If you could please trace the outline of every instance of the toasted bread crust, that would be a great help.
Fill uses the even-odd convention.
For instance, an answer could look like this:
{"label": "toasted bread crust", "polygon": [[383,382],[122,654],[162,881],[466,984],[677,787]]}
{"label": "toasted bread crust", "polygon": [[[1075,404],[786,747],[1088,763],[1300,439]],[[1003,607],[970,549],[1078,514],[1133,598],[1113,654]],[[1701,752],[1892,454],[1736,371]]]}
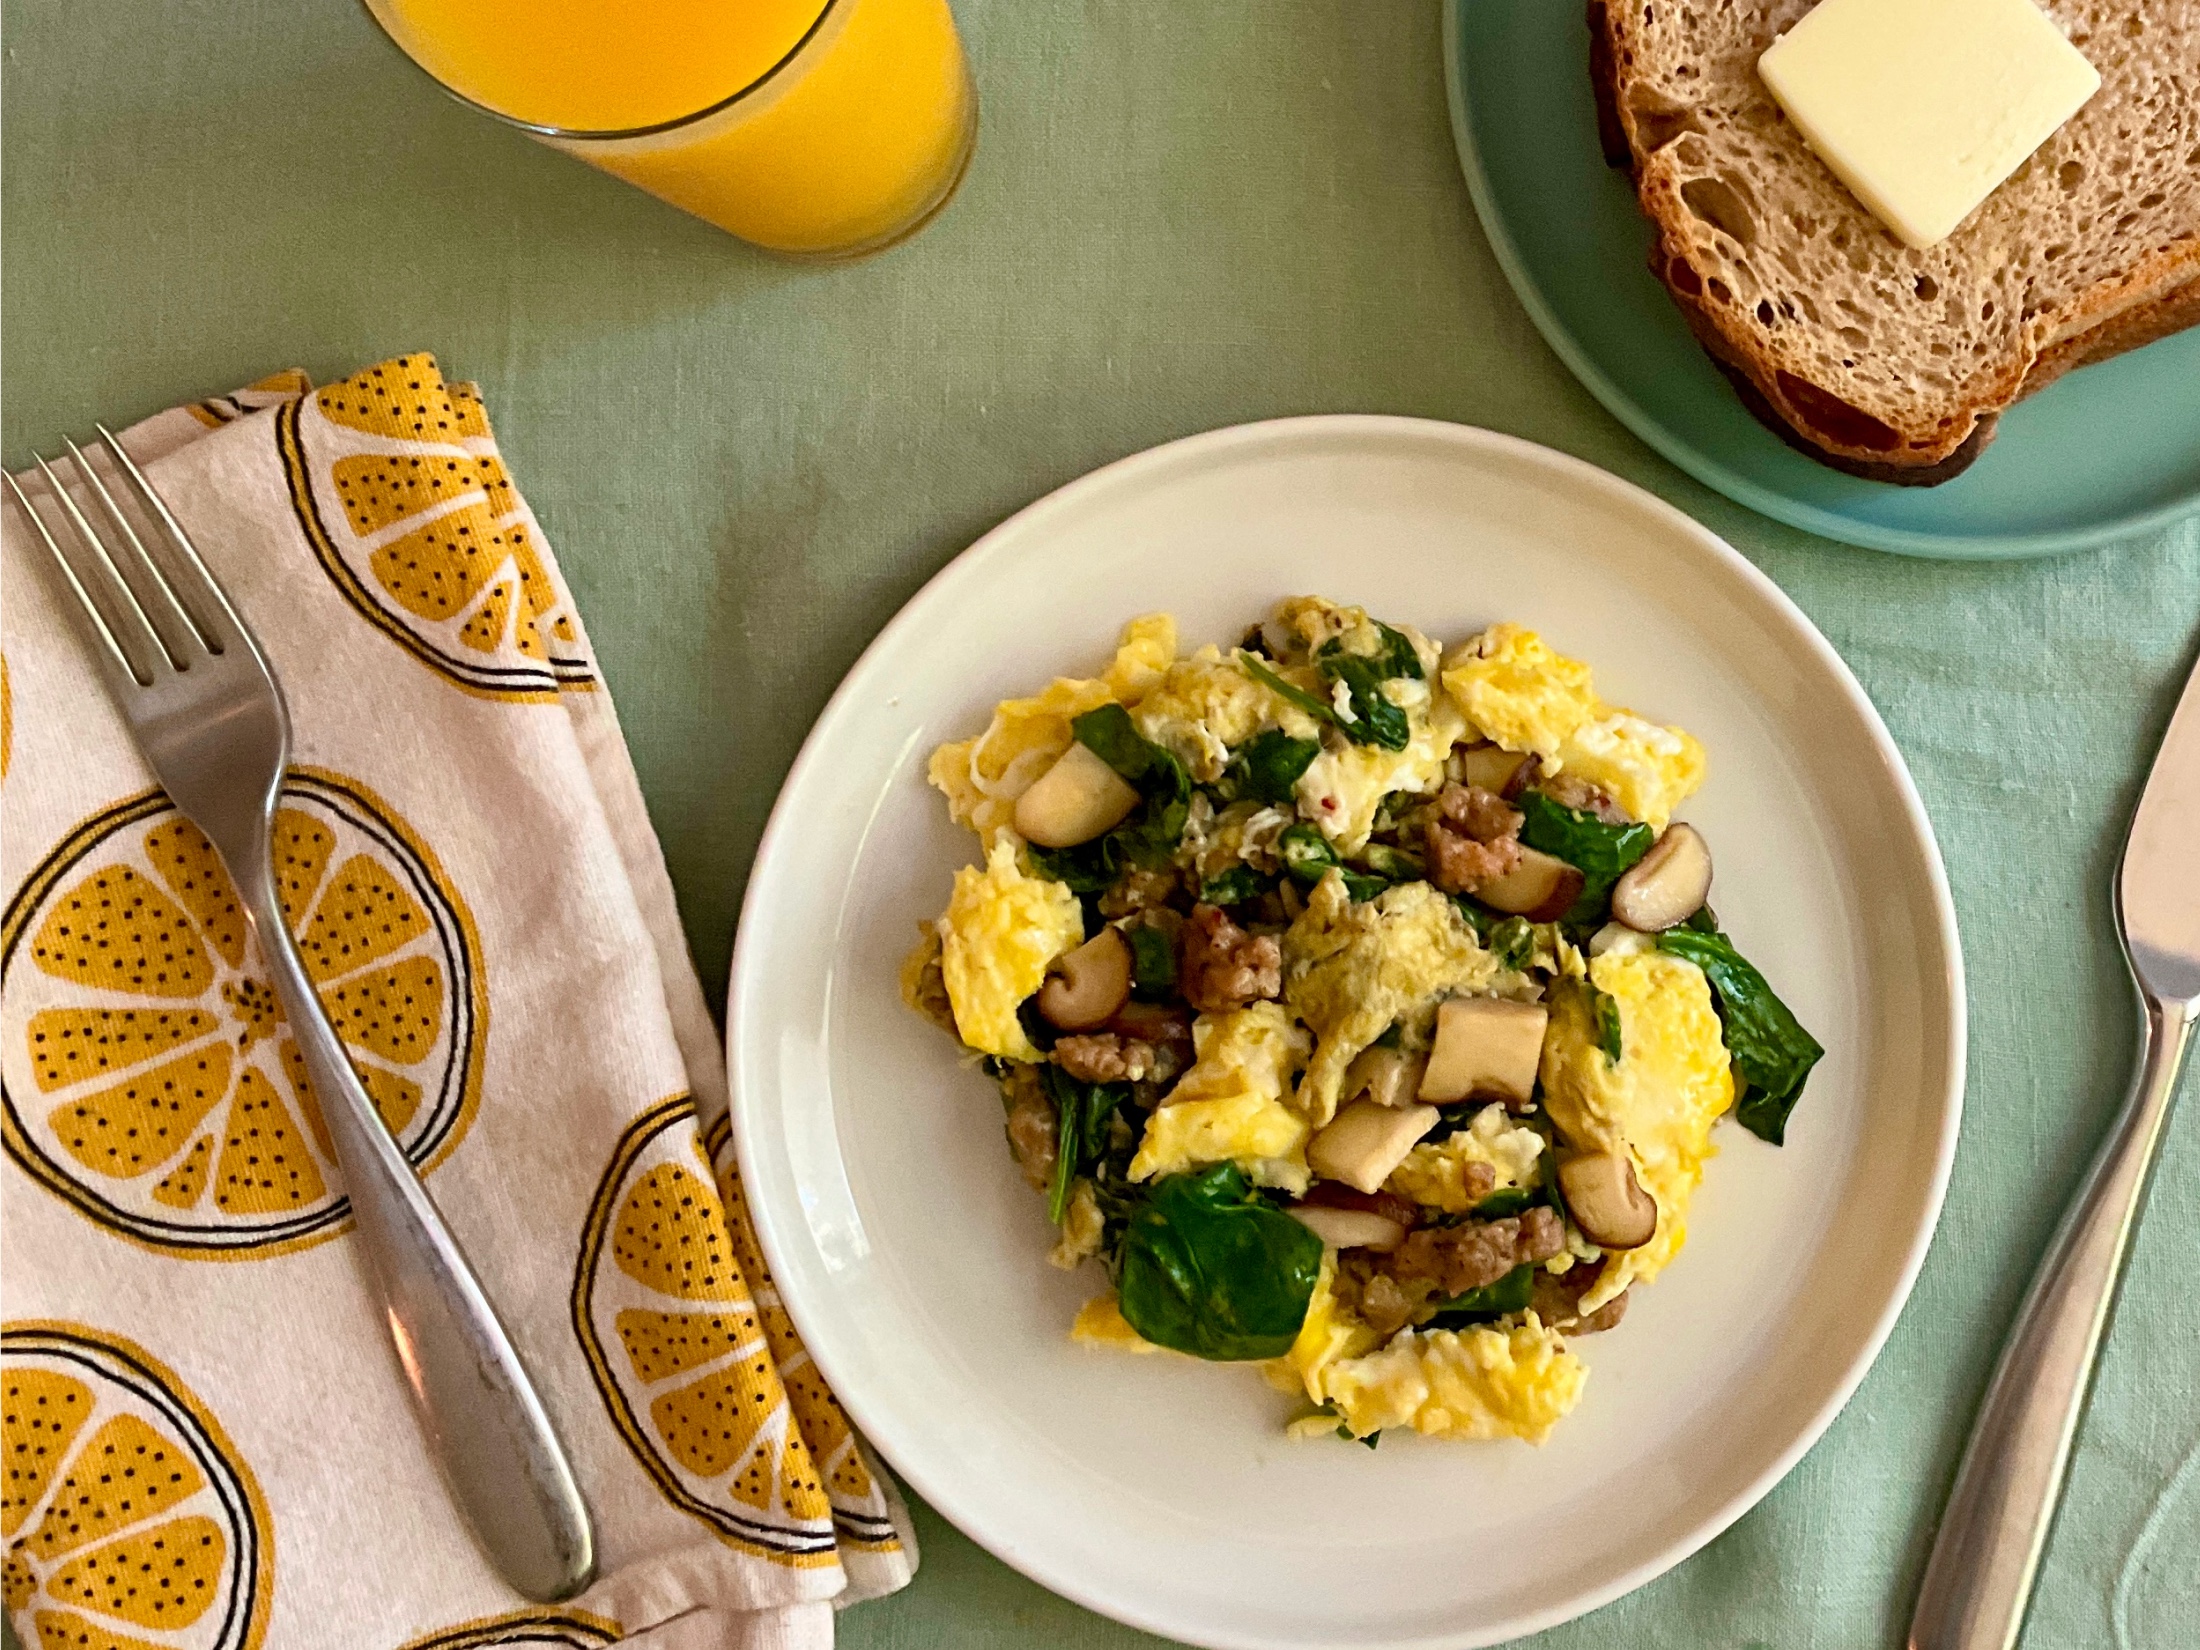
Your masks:
{"label": "toasted bread crust", "polygon": [[1992,439],[2002,410],[2075,368],[2112,357],[2200,323],[2200,236],[2162,249],[2048,318],[2039,335],[2049,341],[2025,358],[2015,358],[1966,405],[1942,419],[1930,438],[1910,438],[1847,403],[1837,391],[1786,372],[1721,312],[1686,256],[1685,207],[1668,189],[1645,185],[1641,153],[1621,111],[1617,43],[1604,0],[1588,0],[1589,70],[1596,102],[1599,143],[1609,164],[1627,170],[1636,186],[1638,204],[1655,230],[1648,261],[1699,342],[1733,384],[1748,410],[1790,445],[1829,466],[1868,479],[1904,485],[1935,485],[1962,473]]}

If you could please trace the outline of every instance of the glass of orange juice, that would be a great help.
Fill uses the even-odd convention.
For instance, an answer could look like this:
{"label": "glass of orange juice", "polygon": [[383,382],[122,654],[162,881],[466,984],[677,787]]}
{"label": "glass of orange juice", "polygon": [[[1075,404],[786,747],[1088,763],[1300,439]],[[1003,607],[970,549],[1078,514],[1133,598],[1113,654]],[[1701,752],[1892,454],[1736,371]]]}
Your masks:
{"label": "glass of orange juice", "polygon": [[977,99],[947,0],[365,0],[369,10],[405,52],[458,99],[757,245],[790,255],[843,259],[878,250],[920,229],[954,194],[975,145]]}

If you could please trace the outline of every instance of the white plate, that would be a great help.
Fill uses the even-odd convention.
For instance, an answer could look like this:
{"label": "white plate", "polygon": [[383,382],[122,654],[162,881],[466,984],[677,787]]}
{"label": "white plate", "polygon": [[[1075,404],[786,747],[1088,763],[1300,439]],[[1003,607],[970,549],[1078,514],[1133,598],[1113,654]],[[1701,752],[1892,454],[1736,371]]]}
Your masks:
{"label": "white plate", "polygon": [[[1647,493],[1568,457],[1489,432],[1407,419],[1335,416],[1223,429],[1127,459],[1061,489],[994,530],[917,594],[850,672],[795,763],[754,865],[735,958],[727,1021],[736,1139],[762,1241],[801,1333],[856,1422],[923,1498],[998,1556],[1059,1593],[1137,1627],[1212,1647],[1482,1646],[1547,1627],[1646,1582],[1706,1542],[1765,1494],[1820,1434],[1863,1376],[1907,1294],[1936,1220],[1956,1136],[1965,1040],[1960,955],[1942,865],[1915,790],[1877,715],[1833,650],[1779,590],[1717,538]],[[1098,668],[1126,617],[1172,609],[1187,643],[1230,640],[1281,596],[1314,590],[1455,639],[1501,617],[1525,622],[1593,666],[1606,697],[1691,729],[1709,747],[1712,777],[1686,811],[1715,847],[1721,920],[1828,1048],[1781,1151],[1725,1124],[1683,1255],[1613,1333],[1575,1343],[1591,1371],[1582,1405],[1543,1448],[1386,1437],[1379,1450],[1281,1437],[1293,1406],[1249,1369],[1089,1351],[1064,1338],[1072,1313],[1105,1279],[1047,1267],[1045,1212],[1008,1160],[994,1087],[897,999],[896,966],[975,848],[921,777],[932,746],[982,729],[995,700]]]}

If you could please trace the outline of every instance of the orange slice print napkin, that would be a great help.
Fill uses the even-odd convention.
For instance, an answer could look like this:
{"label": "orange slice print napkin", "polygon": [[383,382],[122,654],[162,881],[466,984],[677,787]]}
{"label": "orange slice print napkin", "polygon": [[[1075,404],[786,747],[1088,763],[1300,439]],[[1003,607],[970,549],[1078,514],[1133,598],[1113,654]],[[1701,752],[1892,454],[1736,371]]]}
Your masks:
{"label": "orange slice print napkin", "polygon": [[917,1560],[903,1505],[851,1431],[779,1302],[747,1218],[729,1139],[723,1063],[613,708],[548,545],[502,464],[478,394],[410,355],[315,392],[298,373],[154,417],[124,435],[258,633],[284,684],[296,738],[275,846],[302,952],[376,1102],[470,1257],[555,1418],[595,1518],[600,1579],[568,1605],[529,1607],[480,1558],[421,1440],[364,1276],[329,1138],[235,895],[206,842],[157,789],[101,688],[66,592],[16,505],[5,510],[0,618],[0,1098],[5,1607],[26,1650],[543,1645],[800,1650],[831,1644],[833,1607],[902,1586]]}

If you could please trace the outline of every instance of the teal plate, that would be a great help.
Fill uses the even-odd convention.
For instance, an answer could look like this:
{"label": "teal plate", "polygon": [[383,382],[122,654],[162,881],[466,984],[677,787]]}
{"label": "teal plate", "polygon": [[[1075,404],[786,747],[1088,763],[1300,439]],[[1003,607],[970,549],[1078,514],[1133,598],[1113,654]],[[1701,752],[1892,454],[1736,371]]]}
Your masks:
{"label": "teal plate", "polygon": [[1967,559],[2039,555],[2085,548],[2159,528],[2200,507],[2200,328],[2068,376],[2005,414],[1995,441],[1965,474],[1936,488],[1903,488],[1846,477],[1790,449],[1748,414],[1647,268],[1650,232],[1623,174],[1605,166],[1597,141],[1583,10],[1577,0],[1446,0],[1445,48],[1453,126],[1462,166],[1485,232],[1515,291],[1550,346],[1609,410],[1648,444],[1699,480],[1763,514],[1832,539],[1911,555]]}

